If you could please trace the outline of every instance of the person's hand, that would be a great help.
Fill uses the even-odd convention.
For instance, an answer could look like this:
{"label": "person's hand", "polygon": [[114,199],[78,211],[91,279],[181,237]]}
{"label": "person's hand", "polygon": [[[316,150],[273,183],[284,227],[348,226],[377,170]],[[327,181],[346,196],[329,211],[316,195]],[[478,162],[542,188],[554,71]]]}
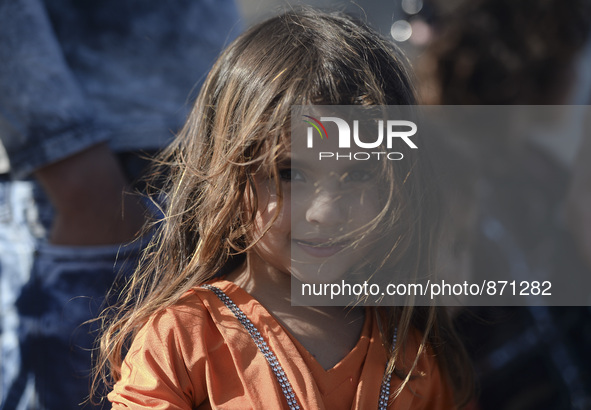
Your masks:
{"label": "person's hand", "polygon": [[56,213],[49,237],[51,243],[63,245],[103,245],[123,243],[132,240],[140,230],[145,220],[145,209],[137,197],[128,193],[127,181],[115,156],[106,145],[101,144],[38,170],[35,174],[48,195],[55,209]]}

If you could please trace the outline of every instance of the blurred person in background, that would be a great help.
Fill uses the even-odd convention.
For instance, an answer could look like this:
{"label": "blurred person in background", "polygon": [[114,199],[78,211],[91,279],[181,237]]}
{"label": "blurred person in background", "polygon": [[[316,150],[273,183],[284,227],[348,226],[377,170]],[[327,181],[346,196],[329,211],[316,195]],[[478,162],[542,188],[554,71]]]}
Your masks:
{"label": "blurred person in background", "polygon": [[96,315],[106,293],[120,269],[132,269],[143,242],[121,246],[133,239],[150,213],[146,204],[130,193],[138,189],[137,182],[150,156],[165,146],[185,120],[193,89],[197,89],[218,53],[238,32],[238,12],[233,0],[209,0],[168,2],[136,0],[77,1],[73,0],[0,0],[0,138],[9,162],[0,175],[0,408],[13,409],[74,409],[87,398],[94,334],[85,322]]}
{"label": "blurred person in background", "polygon": [[[583,136],[583,142],[541,129],[520,134],[513,127],[521,125],[522,118],[512,118],[505,124],[498,124],[500,132],[458,140],[440,141],[453,164],[467,164],[472,172],[454,172],[455,165],[447,168],[447,176],[442,178],[451,215],[456,217],[452,227],[453,249],[462,251],[472,279],[497,278],[509,272],[559,276],[566,270],[590,274],[591,197],[590,140],[589,125],[580,127],[578,136]],[[418,64],[423,74],[421,94],[425,103],[452,105],[534,105],[589,104],[591,97],[591,1],[579,0],[566,3],[556,0],[530,1],[481,0],[477,1],[431,2],[425,13],[431,29],[431,40]],[[581,409],[591,408],[591,356],[587,348],[591,342],[591,312],[589,307],[528,307],[519,308],[499,307],[468,308],[458,313],[457,321],[475,363],[481,389],[479,405],[482,409]],[[584,119],[575,115],[572,119],[580,124]],[[474,325],[474,316],[481,318]]]}

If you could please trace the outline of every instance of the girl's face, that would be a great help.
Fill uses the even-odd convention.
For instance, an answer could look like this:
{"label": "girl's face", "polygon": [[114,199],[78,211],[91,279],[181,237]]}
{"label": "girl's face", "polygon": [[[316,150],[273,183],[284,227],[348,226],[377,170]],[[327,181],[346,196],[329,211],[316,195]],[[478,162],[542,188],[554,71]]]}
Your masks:
{"label": "girl's face", "polygon": [[279,216],[253,249],[267,267],[293,276],[300,281],[308,283],[327,283],[339,280],[366,263],[378,236],[368,226],[382,209],[379,192],[379,183],[371,167],[356,161],[335,161],[329,164],[319,162],[315,155],[297,155],[293,152],[291,157],[282,159],[279,164],[279,172],[283,193],[283,200],[280,205],[273,178],[260,174],[255,175],[255,186],[258,196],[258,206],[255,223],[255,237],[260,237],[277,212]]}

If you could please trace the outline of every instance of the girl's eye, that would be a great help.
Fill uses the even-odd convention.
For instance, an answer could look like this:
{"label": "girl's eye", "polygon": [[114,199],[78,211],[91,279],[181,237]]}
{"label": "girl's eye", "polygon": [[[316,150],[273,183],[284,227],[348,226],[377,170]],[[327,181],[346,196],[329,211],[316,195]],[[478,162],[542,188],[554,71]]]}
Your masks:
{"label": "girl's eye", "polygon": [[305,180],[303,175],[300,170],[290,168],[286,168],[284,169],[280,169],[279,172],[280,179],[286,182],[303,181]]}
{"label": "girl's eye", "polygon": [[347,182],[364,182],[369,180],[373,177],[372,173],[368,170],[351,170],[345,174],[343,179]]}

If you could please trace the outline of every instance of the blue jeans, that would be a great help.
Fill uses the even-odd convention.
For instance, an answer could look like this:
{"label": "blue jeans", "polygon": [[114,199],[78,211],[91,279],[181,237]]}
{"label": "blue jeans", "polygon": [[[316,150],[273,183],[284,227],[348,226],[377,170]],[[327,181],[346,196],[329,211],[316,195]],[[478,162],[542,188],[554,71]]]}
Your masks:
{"label": "blue jeans", "polygon": [[58,246],[47,243],[44,238],[51,218],[51,207],[36,184],[30,181],[0,183],[0,344],[0,402],[5,409],[75,409],[88,398],[92,364],[91,353],[99,324],[85,322],[96,317],[102,306],[105,296],[119,272],[125,277],[135,267],[142,245],[139,241],[128,246],[116,245],[90,247]]}

